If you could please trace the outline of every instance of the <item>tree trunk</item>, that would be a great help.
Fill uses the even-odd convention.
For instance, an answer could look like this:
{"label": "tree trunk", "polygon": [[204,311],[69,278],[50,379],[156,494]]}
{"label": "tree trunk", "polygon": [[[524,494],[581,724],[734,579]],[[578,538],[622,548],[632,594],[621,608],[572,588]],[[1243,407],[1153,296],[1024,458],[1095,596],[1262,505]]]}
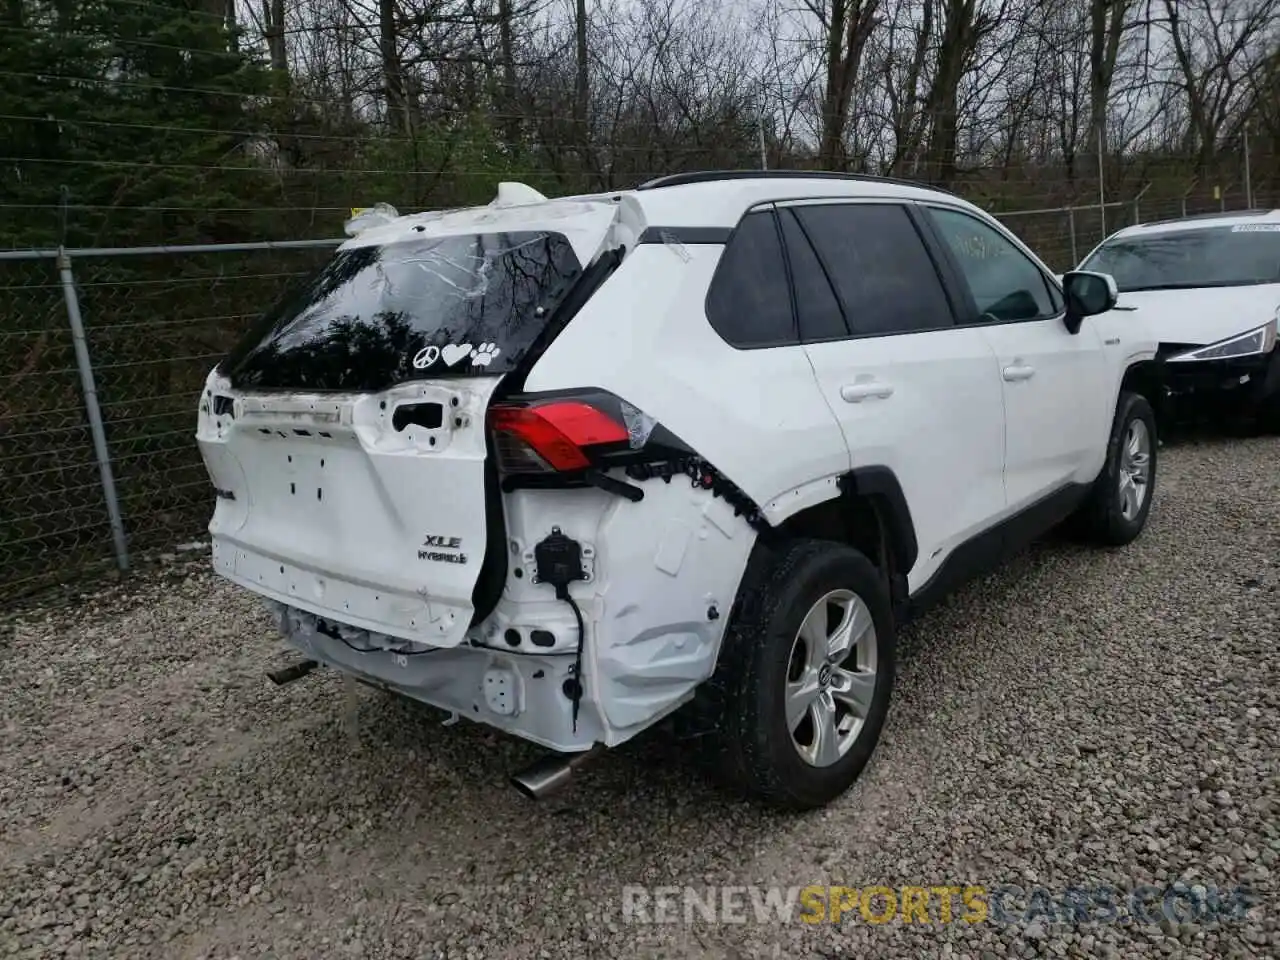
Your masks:
{"label": "tree trunk", "polygon": [[503,115],[501,127],[508,145],[514,145],[521,140],[521,127],[519,113],[517,80],[514,47],[514,32],[512,0],[499,0],[498,6],[501,84],[500,98],[500,109]]}
{"label": "tree trunk", "polygon": [[238,23],[236,9],[236,0],[222,0],[222,15],[224,24],[229,36],[229,45],[233,53],[240,53],[238,30]]}
{"label": "tree trunk", "polygon": [[894,174],[913,173],[918,166],[925,129],[920,120],[920,82],[933,34],[933,22],[934,6],[932,2],[925,2],[921,11],[921,21],[917,31],[912,58],[899,100],[900,105],[895,118],[895,154],[889,170]]}
{"label": "tree trunk", "polygon": [[1182,31],[1182,23],[1176,0],[1164,0],[1169,20],[1169,31],[1173,44],[1175,57],[1182,75],[1182,87],[1186,96],[1189,121],[1186,149],[1196,154],[1197,160],[1196,169],[1199,176],[1206,176],[1215,154],[1214,134],[1207,107],[1204,88],[1205,78],[1194,62]]}
{"label": "tree trunk", "polygon": [[875,27],[879,0],[832,0],[827,39],[827,75],[824,101],[819,163],[823,169],[843,168],[847,160],[845,137],[851,101],[867,41]]}
{"label": "tree trunk", "polygon": [[588,26],[586,0],[577,0],[575,19],[575,48],[576,68],[573,110],[573,138],[576,143],[584,172],[590,171],[594,165],[592,157],[592,138],[589,123],[589,102],[590,98],[589,77]]}
{"label": "tree trunk", "polygon": [[931,132],[926,165],[929,177],[940,185],[948,184],[955,179],[958,142],[958,112],[959,90],[967,62],[978,39],[975,20],[977,0],[944,0],[940,49],[935,78],[926,102],[926,113],[930,120]]}
{"label": "tree trunk", "polygon": [[586,7],[586,0],[577,0],[575,22],[575,58],[576,67],[573,117],[575,124],[575,135],[584,146],[590,140],[586,133],[586,121],[588,112],[589,96],[588,25]]}
{"label": "tree trunk", "polygon": [[1090,93],[1091,142],[1086,154],[1098,161],[1097,168],[1102,169],[1108,152],[1106,122],[1110,91],[1129,5],[1133,0],[1091,0]]}
{"label": "tree trunk", "polygon": [[[285,32],[285,17],[284,0],[263,0],[264,35],[268,48],[270,66],[273,71],[283,76],[288,77],[287,50]],[[234,10],[234,0],[227,0],[228,9]]]}
{"label": "tree trunk", "polygon": [[398,54],[395,0],[379,0],[380,54],[389,127],[395,132],[408,132],[409,126],[402,65]]}

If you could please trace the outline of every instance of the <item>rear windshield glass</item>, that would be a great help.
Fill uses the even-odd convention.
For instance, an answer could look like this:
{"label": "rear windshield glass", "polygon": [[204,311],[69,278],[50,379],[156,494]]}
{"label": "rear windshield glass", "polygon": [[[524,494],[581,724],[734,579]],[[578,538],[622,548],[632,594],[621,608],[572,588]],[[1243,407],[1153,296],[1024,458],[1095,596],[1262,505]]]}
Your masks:
{"label": "rear windshield glass", "polygon": [[518,364],[579,276],[582,268],[567,238],[550,232],[517,232],[455,236],[341,250],[323,269],[273,307],[219,367],[236,388],[374,391],[411,379],[507,373]]}
{"label": "rear windshield glass", "polygon": [[1082,269],[1107,273],[1114,277],[1120,291],[1131,291],[1280,283],[1280,224],[1264,223],[1181,231],[1118,239],[1102,246],[1083,265]]}

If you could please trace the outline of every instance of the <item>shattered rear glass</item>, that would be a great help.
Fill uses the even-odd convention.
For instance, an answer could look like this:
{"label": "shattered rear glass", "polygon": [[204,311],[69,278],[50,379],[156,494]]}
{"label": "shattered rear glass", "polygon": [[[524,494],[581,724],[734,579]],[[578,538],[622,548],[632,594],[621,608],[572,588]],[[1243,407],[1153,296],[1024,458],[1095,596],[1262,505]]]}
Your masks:
{"label": "shattered rear glass", "polygon": [[569,240],[557,233],[538,231],[449,236],[341,250],[323,269],[273,307],[219,367],[236,389],[375,391],[412,379],[507,373],[518,364],[583,271]]}

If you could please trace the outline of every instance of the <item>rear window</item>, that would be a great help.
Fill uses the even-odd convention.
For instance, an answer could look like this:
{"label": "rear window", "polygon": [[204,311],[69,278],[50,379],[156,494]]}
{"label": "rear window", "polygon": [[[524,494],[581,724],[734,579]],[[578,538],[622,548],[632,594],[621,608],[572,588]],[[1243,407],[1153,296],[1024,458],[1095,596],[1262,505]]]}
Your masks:
{"label": "rear window", "polygon": [[732,235],[710,284],[706,302],[707,317],[714,330],[729,344],[738,348],[770,347],[796,343],[795,321],[777,224],[771,210],[747,213]]}
{"label": "rear window", "polygon": [[1120,291],[1131,291],[1280,283],[1280,223],[1262,223],[1190,230],[1121,238],[1102,245],[1080,269],[1112,274]]}
{"label": "rear window", "polygon": [[236,388],[376,391],[413,379],[508,373],[520,362],[583,271],[571,244],[563,235],[547,232],[513,232],[441,237],[340,251],[324,268],[272,308],[220,366]]}

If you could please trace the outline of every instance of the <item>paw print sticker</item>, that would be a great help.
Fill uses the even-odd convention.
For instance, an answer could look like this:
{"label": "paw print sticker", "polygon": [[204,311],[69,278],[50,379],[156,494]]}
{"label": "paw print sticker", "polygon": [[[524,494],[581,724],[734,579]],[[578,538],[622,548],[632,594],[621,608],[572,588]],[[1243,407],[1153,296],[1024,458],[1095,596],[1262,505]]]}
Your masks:
{"label": "paw print sticker", "polygon": [[493,343],[483,343],[473,349],[470,355],[472,361],[475,365],[482,366],[488,366],[493,359],[500,353],[500,349]]}

